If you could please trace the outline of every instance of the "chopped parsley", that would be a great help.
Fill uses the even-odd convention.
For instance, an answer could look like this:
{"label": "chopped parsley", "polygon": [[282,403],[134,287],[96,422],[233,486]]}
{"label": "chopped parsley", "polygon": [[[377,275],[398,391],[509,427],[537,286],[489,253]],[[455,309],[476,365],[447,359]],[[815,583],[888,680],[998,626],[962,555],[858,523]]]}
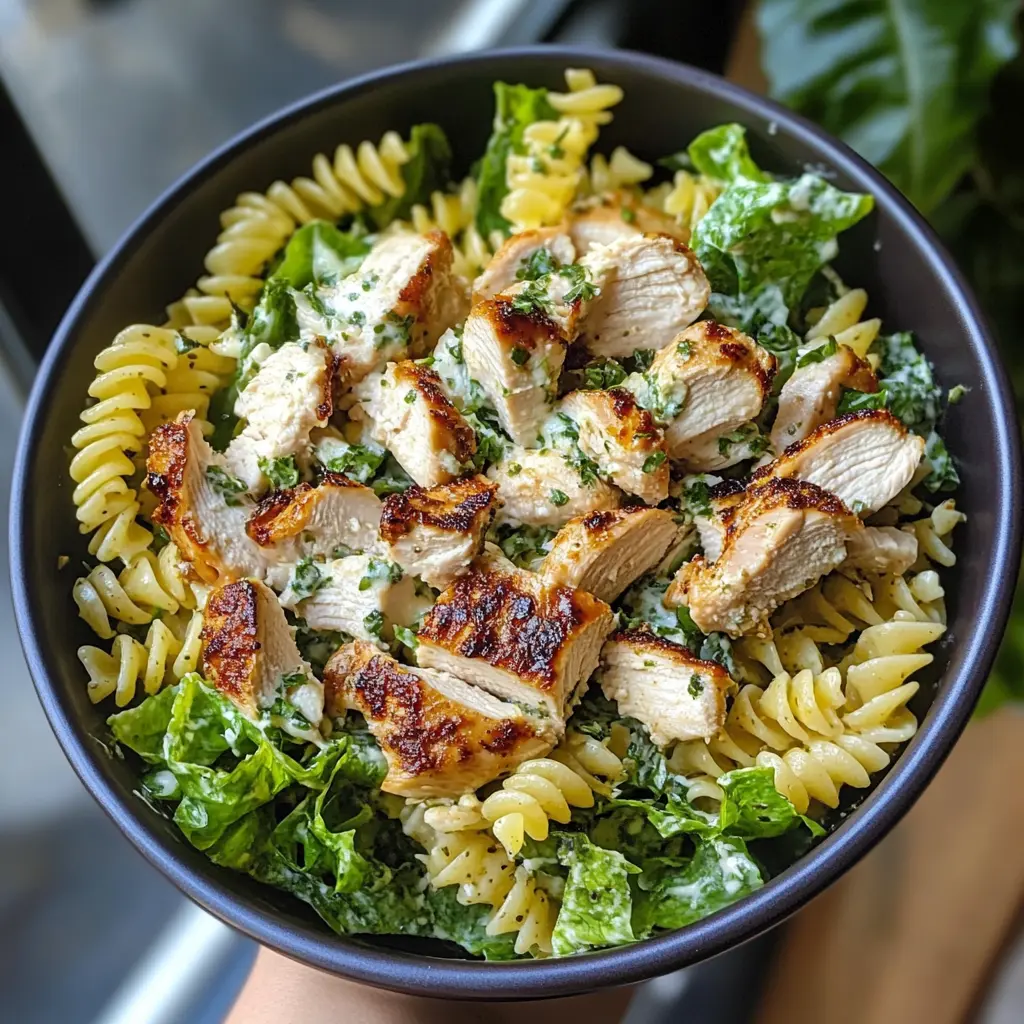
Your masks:
{"label": "chopped parsley", "polygon": [[407,404],[414,404],[416,400],[417,394],[414,389],[410,389],[404,397],[404,402]]}
{"label": "chopped parsley", "polygon": [[566,505],[569,500],[568,496],[562,491],[554,488],[550,493],[549,498],[552,504],[558,507]]}
{"label": "chopped parsley", "polygon": [[581,390],[606,390],[622,383],[626,377],[626,372],[620,363],[612,358],[595,360],[584,366]]}
{"label": "chopped parsley", "polygon": [[530,256],[522,260],[520,265],[516,272],[517,280],[535,281],[552,273],[559,268],[560,264],[558,260],[548,248],[542,247],[533,252]]}
{"label": "chopped parsley", "polygon": [[550,301],[546,288],[538,281],[528,281],[524,288],[511,299],[511,307],[514,312],[521,315],[531,315],[537,313],[545,313],[549,310]]}
{"label": "chopped parsley", "polygon": [[223,497],[226,505],[236,507],[241,504],[240,495],[248,491],[248,487],[244,482],[230,475],[221,466],[211,465],[206,468],[205,474],[208,481],[214,490]]}
{"label": "chopped parsley", "polygon": [[324,573],[321,565],[308,556],[298,562],[293,569],[287,586],[297,601],[308,598],[326,586],[331,582],[331,576]]}
{"label": "chopped parsley", "polygon": [[696,699],[703,693],[705,685],[705,678],[699,673],[694,673],[691,678],[688,685],[687,690],[690,696]]}
{"label": "chopped parsley", "polygon": [[380,638],[385,623],[383,614],[378,610],[374,610],[366,615],[363,620],[364,628],[373,636]]}
{"label": "chopped parsley", "polygon": [[366,574],[359,581],[358,590],[362,592],[367,590],[376,583],[385,583],[396,584],[403,579],[403,570],[399,564],[383,559],[379,559],[371,557],[368,562]]}
{"label": "chopped parsley", "polygon": [[271,483],[275,491],[294,487],[299,483],[299,472],[293,455],[274,459],[258,458],[258,467]]}
{"label": "chopped parsley", "polygon": [[410,628],[396,624],[393,628],[394,635],[397,641],[410,650],[414,650],[420,645],[417,637],[415,631]]}
{"label": "chopped parsley", "polygon": [[650,454],[645,460],[642,467],[643,474],[649,474],[654,472],[665,462],[667,457],[665,452],[661,451],[657,451]]}
{"label": "chopped parsley", "polygon": [[628,207],[623,206],[620,211],[622,220],[627,223],[634,223],[636,220],[636,213]]}
{"label": "chopped parsley", "polygon": [[599,290],[589,279],[587,269],[579,264],[570,264],[559,268],[558,273],[569,282],[569,287],[564,295],[564,300],[571,303],[577,300],[586,302],[595,297]]}
{"label": "chopped parsley", "polygon": [[507,466],[507,475],[510,477],[514,477],[518,475],[522,472],[522,467],[519,463],[513,462]]}
{"label": "chopped parsley", "polygon": [[691,342],[685,340],[677,343],[676,348],[677,354],[683,359],[688,359],[692,352]]}
{"label": "chopped parsley", "polygon": [[530,352],[525,346],[517,345],[511,349],[511,358],[514,364],[521,367],[529,361],[530,357]]}
{"label": "chopped parsley", "polygon": [[828,340],[823,344],[809,350],[797,358],[796,366],[798,369],[813,364],[818,363],[835,354],[838,350],[838,344],[833,336],[830,336]]}
{"label": "chopped parsley", "polygon": [[755,425],[749,424],[718,438],[718,450],[720,455],[728,457],[733,446],[738,445],[745,445],[748,454],[743,457],[753,457],[763,454],[770,447],[770,441],[767,436],[759,433]]}

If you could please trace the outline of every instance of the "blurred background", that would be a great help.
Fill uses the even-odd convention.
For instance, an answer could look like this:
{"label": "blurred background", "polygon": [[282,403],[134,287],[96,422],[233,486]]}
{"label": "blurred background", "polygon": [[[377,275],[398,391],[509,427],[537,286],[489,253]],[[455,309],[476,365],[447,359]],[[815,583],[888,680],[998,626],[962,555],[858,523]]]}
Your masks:
{"label": "blurred background", "polygon": [[[1024,411],[1024,352],[1017,332],[1024,319],[1024,61],[1019,54],[1021,0],[720,0],[713,4],[624,0],[347,0],[0,0],[0,153],[5,195],[0,246],[0,512],[4,517],[20,414],[37,363],[61,315],[90,269],[148,204],[195,161],[253,121],[304,95],[376,67],[424,56],[543,41],[631,48],[696,64],[782,100],[845,139],[894,181],[941,232],[992,317]],[[1024,1022],[1024,853],[1024,717],[1015,701],[1024,694],[1024,603],[1019,595],[1010,629],[978,716],[932,787],[903,824],[855,870],[786,926],[721,958],[639,988],[630,1011],[631,1024],[675,1019],[683,1013],[708,1022],[905,1022]],[[248,970],[255,949],[187,902],[127,845],[76,781],[49,733],[18,650],[6,571],[0,578],[0,629],[11,653],[2,691],[6,730],[0,749],[0,1018],[25,1024],[220,1022]]]}

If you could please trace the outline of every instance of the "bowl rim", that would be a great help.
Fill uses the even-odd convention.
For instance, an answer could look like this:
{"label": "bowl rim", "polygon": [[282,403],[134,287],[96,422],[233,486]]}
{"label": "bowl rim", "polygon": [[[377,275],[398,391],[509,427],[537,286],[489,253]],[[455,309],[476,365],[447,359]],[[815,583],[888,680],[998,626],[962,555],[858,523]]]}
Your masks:
{"label": "bowl rim", "polygon": [[[314,967],[366,984],[424,996],[477,999],[543,998],[638,982],[725,951],[776,925],[828,886],[873,847],[903,816],[942,764],[967,722],[993,662],[1008,616],[1019,564],[1021,523],[1021,455],[1012,393],[990,331],[972,293],[933,230],[889,182],[849,148],[797,114],[710,73],[658,57],[592,48],[541,45],[485,51],[409,62],[362,75],[294,102],[233,137],[180,177],[129,228],[88,277],[60,323],[36,376],[18,444],[10,511],[11,582],[19,634],[40,701],[64,753],[84,785],[133,845],[186,895],[221,920],[276,951]],[[442,959],[369,946],[353,937],[325,934],[319,923],[291,924],[269,914],[251,898],[234,895],[216,877],[191,870],[174,845],[155,832],[150,807],[110,785],[100,767],[103,753],[62,706],[37,630],[38,598],[26,557],[29,517],[23,514],[33,456],[64,353],[73,345],[79,321],[136,250],[148,231],[191,189],[261,139],[318,110],[440,66],[481,69],[496,59],[545,59],[555,66],[596,66],[612,74],[619,68],[682,84],[736,106],[746,117],[771,122],[870,193],[920,254],[938,284],[955,300],[992,397],[996,441],[993,457],[1003,515],[996,516],[992,548],[993,573],[986,580],[976,618],[988,626],[959,642],[969,647],[961,669],[932,704],[913,745],[901,753],[883,780],[837,830],[762,888],[729,907],[684,928],[626,946],[574,957],[502,963]]]}

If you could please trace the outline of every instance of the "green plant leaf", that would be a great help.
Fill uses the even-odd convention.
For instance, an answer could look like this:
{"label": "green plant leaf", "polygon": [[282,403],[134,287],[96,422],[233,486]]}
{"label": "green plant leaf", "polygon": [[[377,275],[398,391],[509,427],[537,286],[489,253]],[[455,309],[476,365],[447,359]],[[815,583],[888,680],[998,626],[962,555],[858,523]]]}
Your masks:
{"label": "green plant leaf", "polygon": [[758,8],[758,23],[763,44],[762,61],[773,95],[840,137],[881,170],[926,214],[935,209],[977,161],[976,128],[986,109],[991,78],[1018,50],[1012,24],[1020,6],[1016,0],[762,0]]}

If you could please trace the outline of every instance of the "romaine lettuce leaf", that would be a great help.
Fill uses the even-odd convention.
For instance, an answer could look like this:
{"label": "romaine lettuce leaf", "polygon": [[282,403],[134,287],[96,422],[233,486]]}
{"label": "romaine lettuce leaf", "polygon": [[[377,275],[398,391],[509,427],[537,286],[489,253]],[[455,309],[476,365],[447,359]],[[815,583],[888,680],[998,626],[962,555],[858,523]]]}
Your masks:
{"label": "romaine lettuce leaf", "polygon": [[767,176],[759,169],[750,156],[745,137],[745,128],[739,124],[727,123],[705,131],[695,138],[688,148],[689,163],[697,172],[722,181],[731,183],[741,179],[757,182],[767,181]]}
{"label": "romaine lettuce leaf", "polygon": [[401,171],[405,187],[401,197],[388,197],[379,205],[368,211],[370,219],[379,230],[397,219],[408,219],[413,206],[418,204],[428,206],[432,192],[445,189],[449,185],[452,155],[450,145],[442,128],[437,124],[426,123],[413,126],[406,146],[409,154],[409,160],[402,166]]}
{"label": "romaine lettuce leaf", "polygon": [[300,227],[292,236],[285,248],[281,261],[269,276],[267,281],[282,282],[299,291],[309,286],[329,285],[357,271],[370,250],[370,242],[365,235],[341,231],[328,221],[314,220]]}
{"label": "romaine lettuce leaf", "polygon": [[559,836],[558,858],[569,870],[552,938],[553,951],[557,955],[566,955],[591,949],[623,944],[635,940],[630,923],[632,901],[628,876],[641,870],[626,860],[622,853],[596,846],[581,834],[563,834]]}
{"label": "romaine lettuce leaf", "polygon": [[758,839],[771,838],[784,834],[802,821],[814,836],[824,835],[824,831],[816,822],[797,813],[791,802],[776,789],[772,768],[750,767],[737,769],[721,776],[717,781],[726,794],[719,816],[719,827],[722,832],[745,839]]}
{"label": "romaine lettuce leaf", "polygon": [[694,855],[690,859],[660,858],[647,862],[637,882],[634,900],[633,928],[637,937],[645,937],[655,928],[679,928],[705,917],[747,895],[764,884],[760,871],[741,838],[718,837],[699,841]]}
{"label": "romaine lettuce leaf", "polygon": [[863,218],[873,208],[872,196],[841,192],[816,174],[806,173],[794,181],[752,181],[739,177],[717,198],[697,226],[691,243],[714,288],[709,307],[717,319],[745,325],[758,315],[773,323],[784,324],[816,272],[837,254],[836,236]]}
{"label": "romaine lettuce leaf", "polygon": [[539,120],[556,120],[559,115],[548,101],[546,88],[532,89],[527,86],[496,82],[494,86],[496,112],[493,131],[476,175],[478,189],[477,228],[486,239],[495,230],[507,235],[511,225],[500,211],[502,201],[508,192],[506,166],[509,154],[523,152],[523,132],[527,125]]}

